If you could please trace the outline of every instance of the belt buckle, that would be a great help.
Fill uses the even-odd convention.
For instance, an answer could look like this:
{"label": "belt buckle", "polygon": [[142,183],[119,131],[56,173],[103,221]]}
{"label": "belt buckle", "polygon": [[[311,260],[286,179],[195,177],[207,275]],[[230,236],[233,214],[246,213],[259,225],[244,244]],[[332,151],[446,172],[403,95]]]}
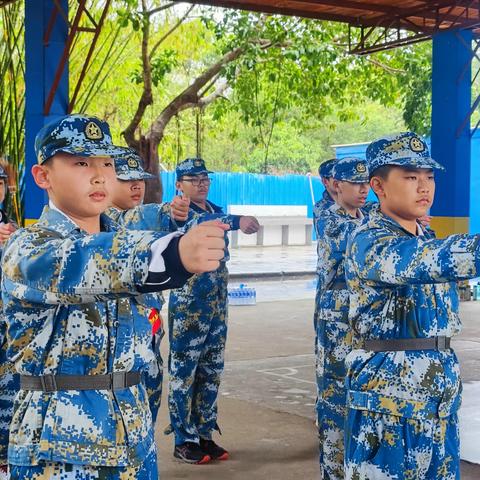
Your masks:
{"label": "belt buckle", "polygon": [[440,351],[444,351],[447,350],[447,337],[445,336],[437,336],[435,342],[435,346],[436,350]]}
{"label": "belt buckle", "polygon": [[41,384],[43,392],[51,392],[56,391],[58,390],[56,382],[55,375],[51,374],[47,374],[40,377]]}
{"label": "belt buckle", "polygon": [[111,374],[111,390],[118,390],[127,388],[127,376],[125,372],[115,372]]}

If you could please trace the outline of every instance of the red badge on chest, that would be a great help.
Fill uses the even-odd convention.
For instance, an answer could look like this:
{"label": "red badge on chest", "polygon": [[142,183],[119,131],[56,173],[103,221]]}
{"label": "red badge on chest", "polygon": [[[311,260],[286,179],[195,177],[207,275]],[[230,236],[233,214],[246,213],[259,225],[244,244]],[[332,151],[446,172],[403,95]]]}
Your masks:
{"label": "red badge on chest", "polygon": [[152,326],[152,335],[155,335],[162,327],[162,318],[159,312],[156,308],[152,308],[148,318],[149,321]]}

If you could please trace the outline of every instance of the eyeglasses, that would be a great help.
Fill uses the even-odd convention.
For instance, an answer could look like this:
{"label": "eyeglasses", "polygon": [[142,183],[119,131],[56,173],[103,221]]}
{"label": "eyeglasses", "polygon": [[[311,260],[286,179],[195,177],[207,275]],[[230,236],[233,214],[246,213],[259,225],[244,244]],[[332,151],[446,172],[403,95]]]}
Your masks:
{"label": "eyeglasses", "polygon": [[197,187],[201,185],[209,185],[212,181],[213,180],[209,177],[204,177],[202,178],[196,178],[186,179],[184,178],[180,181],[185,182],[190,182],[192,185],[193,186]]}

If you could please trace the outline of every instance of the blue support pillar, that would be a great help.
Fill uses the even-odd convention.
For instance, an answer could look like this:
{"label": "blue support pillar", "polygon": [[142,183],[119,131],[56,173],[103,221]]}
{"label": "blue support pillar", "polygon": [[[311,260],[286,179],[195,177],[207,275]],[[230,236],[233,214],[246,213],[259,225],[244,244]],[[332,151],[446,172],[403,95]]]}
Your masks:
{"label": "blue support pillar", "polygon": [[432,157],[446,168],[446,172],[437,174],[435,201],[431,212],[434,217],[432,227],[440,237],[455,233],[464,233],[469,232],[471,140],[469,114],[471,106],[471,83],[472,31],[449,31],[437,34],[433,38],[432,103],[432,132],[431,145]]}
{"label": "blue support pillar", "polygon": [[[27,225],[35,221],[40,215],[46,200],[46,195],[34,182],[30,172],[32,166],[37,162],[34,150],[34,142],[37,132],[47,123],[57,117],[67,113],[68,103],[68,63],[61,77],[49,114],[44,116],[44,105],[54,79],[56,71],[63,53],[68,34],[68,26],[61,14],[57,13],[47,44],[44,40],[55,5],[52,0],[25,0],[25,68],[26,98],[25,141],[26,171],[25,182],[26,186],[25,201],[25,224]],[[66,14],[68,14],[68,0],[59,0]]]}

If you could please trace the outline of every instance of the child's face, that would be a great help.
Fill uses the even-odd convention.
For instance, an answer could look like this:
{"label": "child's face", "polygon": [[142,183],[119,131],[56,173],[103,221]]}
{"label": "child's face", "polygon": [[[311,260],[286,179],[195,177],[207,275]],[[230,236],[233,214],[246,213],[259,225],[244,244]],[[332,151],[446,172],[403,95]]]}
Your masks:
{"label": "child's face", "polygon": [[371,184],[377,194],[381,205],[401,218],[408,220],[414,220],[426,215],[433,203],[435,191],[435,183],[434,174],[431,169],[410,169],[399,167],[394,167],[390,171],[386,179],[373,176]]}
{"label": "child's face", "polygon": [[368,183],[353,183],[345,181],[335,181],[334,184],[338,197],[338,199],[343,204],[350,208],[360,208],[364,206],[366,202],[367,197],[370,187]]}
{"label": "child's face", "polygon": [[5,200],[6,192],[6,180],[4,179],[0,179],[0,203],[1,203]]}
{"label": "child's face", "polygon": [[112,204],[122,210],[128,210],[142,204],[145,194],[145,181],[141,180],[125,181],[117,179],[113,185],[112,194]]}
{"label": "child's face", "polygon": [[48,192],[49,197],[60,210],[76,218],[89,218],[97,216],[108,208],[111,203],[111,191],[116,178],[113,159],[103,157],[79,157],[62,153],[54,155],[45,165],[35,165],[31,170],[37,184]]}

